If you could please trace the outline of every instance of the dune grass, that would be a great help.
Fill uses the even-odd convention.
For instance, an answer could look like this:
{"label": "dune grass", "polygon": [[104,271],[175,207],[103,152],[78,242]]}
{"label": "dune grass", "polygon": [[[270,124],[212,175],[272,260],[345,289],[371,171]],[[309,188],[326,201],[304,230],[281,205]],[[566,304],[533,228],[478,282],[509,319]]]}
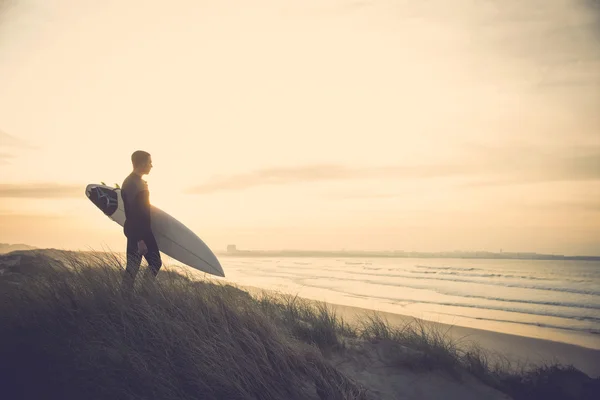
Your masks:
{"label": "dune grass", "polygon": [[248,294],[231,286],[192,281],[180,275],[163,271],[155,283],[148,283],[130,296],[121,292],[119,259],[103,259],[100,267],[94,262],[75,261],[70,268],[49,269],[43,274],[30,275],[27,281],[3,285],[0,300],[0,360],[3,392],[15,393],[13,398],[43,398],[50,392],[53,398],[120,399],[308,399],[313,398],[364,399],[364,391],[329,365],[318,350],[291,338],[256,307]]}
{"label": "dune grass", "polygon": [[368,390],[341,373],[326,360],[332,352],[345,352],[347,340],[387,343],[387,360],[391,366],[416,370],[441,370],[459,379],[466,372],[516,398],[534,398],[548,388],[550,374],[571,370],[567,367],[555,365],[527,369],[519,368],[473,345],[467,346],[451,338],[447,331],[421,320],[414,320],[404,326],[394,327],[376,314],[367,316],[360,326],[349,325],[328,306],[292,296],[262,294],[255,297],[233,286],[194,280],[175,272],[162,270],[156,281],[139,281],[135,291],[130,293],[121,291],[122,259],[114,254],[89,255],[84,258],[80,255],[64,255],[60,263],[53,263],[42,256],[20,265],[20,273],[0,277],[0,381],[5,389],[21,398],[42,398],[50,392],[54,398],[124,399],[368,399]]}

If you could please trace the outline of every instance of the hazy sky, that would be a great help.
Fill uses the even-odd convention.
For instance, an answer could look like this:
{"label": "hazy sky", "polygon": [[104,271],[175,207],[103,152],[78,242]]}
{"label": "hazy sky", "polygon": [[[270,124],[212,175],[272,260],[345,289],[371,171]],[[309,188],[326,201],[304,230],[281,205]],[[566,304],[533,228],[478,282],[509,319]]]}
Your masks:
{"label": "hazy sky", "polygon": [[532,251],[571,254],[600,254],[600,3],[594,0],[396,0],[354,1],[332,0],[239,0],[171,1],[11,0],[0,17],[0,241],[67,248],[121,249],[125,244],[120,227],[100,213],[84,195],[85,184],[97,182],[120,183],[130,171],[130,153],[139,148],[152,152],[155,167],[148,179],[152,202],[183,221],[216,251],[233,242],[242,248],[363,249]]}

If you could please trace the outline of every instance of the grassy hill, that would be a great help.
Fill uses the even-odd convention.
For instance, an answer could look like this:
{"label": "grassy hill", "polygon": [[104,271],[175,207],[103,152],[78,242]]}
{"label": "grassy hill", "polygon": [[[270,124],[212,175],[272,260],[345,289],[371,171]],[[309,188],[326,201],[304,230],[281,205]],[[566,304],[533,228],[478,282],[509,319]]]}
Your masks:
{"label": "grassy hill", "polygon": [[0,386],[6,399],[36,399],[45,398],[78,399],[393,399],[409,393],[421,393],[416,398],[496,399],[511,398],[585,398],[594,394],[599,382],[572,368],[555,365],[526,370],[513,368],[474,346],[465,349],[421,320],[401,327],[392,327],[374,313],[360,326],[350,326],[338,317],[325,305],[290,296],[270,295],[254,296],[233,286],[205,281],[198,281],[168,270],[161,271],[156,282],[140,282],[133,293],[121,291],[122,260],[111,254],[52,252],[37,250],[11,253],[0,257]]}

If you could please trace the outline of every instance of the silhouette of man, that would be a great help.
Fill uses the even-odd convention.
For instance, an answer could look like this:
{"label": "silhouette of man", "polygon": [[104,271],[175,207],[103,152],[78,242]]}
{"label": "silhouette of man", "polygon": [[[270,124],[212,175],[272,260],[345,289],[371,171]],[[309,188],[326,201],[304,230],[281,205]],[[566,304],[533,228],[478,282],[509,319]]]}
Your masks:
{"label": "silhouette of man", "polygon": [[150,154],[144,151],[138,150],[131,155],[133,170],[126,178],[121,187],[121,193],[124,205],[126,220],[124,224],[124,233],[127,239],[127,262],[126,269],[123,279],[123,288],[132,289],[141,264],[142,256],[147,260],[148,267],[144,274],[144,278],[155,278],[162,265],[162,261],[156,240],[151,229],[151,218],[148,184],[142,179],[143,175],[149,174],[152,168],[152,159]]}

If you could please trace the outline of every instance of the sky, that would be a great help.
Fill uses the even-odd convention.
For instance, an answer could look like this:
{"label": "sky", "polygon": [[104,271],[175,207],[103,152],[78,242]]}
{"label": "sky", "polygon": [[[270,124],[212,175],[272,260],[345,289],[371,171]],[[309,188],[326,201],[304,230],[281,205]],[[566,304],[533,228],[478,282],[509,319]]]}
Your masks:
{"label": "sky", "polygon": [[152,153],[154,169],[147,178],[153,203],[185,223],[216,251],[232,243],[244,249],[385,250],[427,251],[478,250],[600,255],[600,3],[595,0],[455,0],[351,0],[176,0],[172,1],[8,0],[0,1],[0,242],[72,249],[119,249],[126,244],[120,227],[101,213],[83,194],[87,183],[121,183],[131,169],[130,154],[139,148]]}

